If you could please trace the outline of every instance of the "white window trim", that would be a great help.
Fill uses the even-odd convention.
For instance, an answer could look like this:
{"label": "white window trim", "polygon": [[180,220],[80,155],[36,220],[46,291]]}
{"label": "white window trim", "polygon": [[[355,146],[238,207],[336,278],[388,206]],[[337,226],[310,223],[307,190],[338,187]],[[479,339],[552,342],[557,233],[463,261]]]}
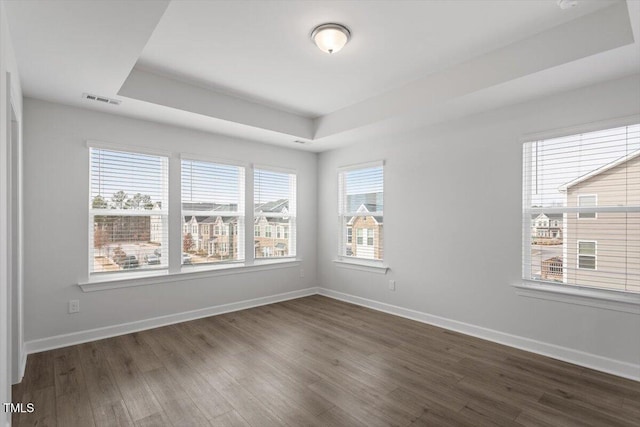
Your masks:
{"label": "white window trim", "polygon": [[391,269],[381,261],[377,260],[370,260],[362,258],[348,257],[343,258],[345,259],[336,259],[332,261],[338,266],[342,268],[369,272],[381,274],[385,274]]}
{"label": "white window trim", "polygon": [[[255,258],[254,252],[245,250],[245,259],[241,260],[197,265],[182,265],[182,231],[186,224],[179,226],[180,234],[169,232],[168,250],[176,253],[169,256],[169,263],[167,267],[150,268],[136,271],[102,272],[88,274],[86,279],[78,284],[84,292],[88,292],[136,286],[142,286],[234,274],[299,266],[302,261],[299,257],[296,249],[296,255],[281,257]],[[254,236],[247,238],[253,234],[255,216],[252,208],[253,198],[253,170],[260,169],[296,175],[296,202],[298,189],[297,181],[298,177],[296,169],[265,165],[256,165],[246,162],[189,153],[179,153],[140,146],[91,140],[86,140],[86,147],[168,157],[168,189],[169,193],[167,207],[161,212],[166,215],[169,224],[175,226],[175,221],[182,222],[181,218],[185,212],[190,216],[190,211],[182,211],[180,200],[181,177],[181,160],[189,160],[216,163],[224,165],[241,167],[245,169],[244,212],[215,212],[226,216],[234,216],[244,218],[245,224],[245,247],[248,241],[253,242]],[[294,228],[297,221],[297,207],[287,214],[294,218]],[[282,217],[283,214],[270,214],[269,217]],[[290,235],[290,227],[286,227],[287,235]],[[173,213],[177,209],[177,216]],[[126,211],[130,214],[135,211]]]}
{"label": "white window trim", "polygon": [[[347,246],[347,231],[340,232],[340,239],[344,239],[344,243],[339,239],[337,258],[333,262],[339,267],[348,268],[363,271],[371,271],[384,274],[390,269],[385,263],[384,258],[380,260],[374,260],[344,255],[340,252],[343,246]],[[384,168],[387,161],[384,160],[373,161],[342,166],[337,168],[338,185],[340,185],[340,177],[341,173],[354,170],[378,167],[383,167],[383,176],[384,178]],[[384,213],[376,212],[369,212],[365,213],[353,212],[338,212],[338,229],[342,230],[342,221],[344,217],[351,216],[376,216]],[[351,245],[358,245],[357,240],[357,229],[354,233],[352,228],[352,240]],[[379,237],[384,241],[384,227]],[[383,177],[383,192],[384,194],[385,181]],[[366,238],[363,238],[363,245],[366,244]]]}
{"label": "white window trim", "polygon": [[[591,206],[581,206],[581,201],[580,203],[581,198],[586,197],[594,197],[595,199],[595,205],[592,207],[597,207],[598,205],[598,195],[596,194],[578,194],[577,197],[577,207],[580,208],[588,208]],[[592,213],[594,213],[594,217],[581,217],[581,213],[585,213],[583,212],[578,212],[577,215],[577,219],[580,220],[593,220],[597,219],[598,215],[597,211]]]}
{"label": "white window trim", "polygon": [[[522,296],[581,305],[631,313],[640,315],[640,294],[574,285],[566,285],[522,278],[522,283],[514,285],[517,294]],[[521,135],[520,140],[522,144],[532,141],[548,139],[618,127],[634,125],[640,122],[640,113],[627,116],[581,124],[581,125],[528,133]],[[522,222],[530,220],[530,214],[545,211],[556,213],[555,209],[523,209],[522,215]],[[531,233],[526,231],[523,225],[522,230],[523,245],[530,247],[531,239]],[[530,265],[530,250],[523,253],[523,265]],[[557,209],[557,212],[564,213],[578,212],[580,208]],[[523,166],[523,187],[528,176],[525,166]],[[637,212],[637,207],[625,207],[624,212]],[[611,208],[600,208],[593,209],[597,212],[604,212],[611,211]],[[523,202],[529,207],[530,201],[523,198]]]}
{"label": "white window trim", "polygon": [[193,267],[194,270],[171,273],[166,270],[158,270],[145,274],[142,272],[128,273],[128,277],[113,279],[104,278],[78,283],[83,292],[89,292],[123,288],[141,286],[165,284],[174,282],[216,277],[221,276],[256,272],[261,271],[299,267],[303,261],[298,258],[288,258],[270,262],[257,262],[252,265],[247,265],[244,263],[226,263],[217,267],[209,268],[203,268]]}
{"label": "white window trim", "polygon": [[522,283],[514,285],[515,291],[520,296],[553,301],[624,312],[640,315],[640,294],[631,293],[597,288],[582,287],[574,285],[567,285],[548,282],[523,280]]}
{"label": "white window trim", "polygon": [[[598,242],[593,240],[577,240],[576,249],[576,268],[580,270],[589,271],[597,271],[597,250]],[[593,257],[594,259],[594,269],[588,268],[580,268],[580,256]],[[592,254],[580,254],[580,243],[594,243],[594,250],[595,254],[591,255]]]}
{"label": "white window trim", "polygon": [[[94,140],[87,140],[85,144],[89,152],[89,183],[88,187],[89,199],[91,201],[91,184],[92,180],[91,157],[91,149],[105,150],[136,154],[162,157],[166,157],[166,166],[167,170],[166,181],[167,188],[166,189],[166,205],[170,205],[170,163],[173,156],[171,152],[159,150],[138,146],[128,146]],[[89,231],[88,238],[87,254],[91,254],[93,242],[93,220],[95,216],[107,216],[106,212],[119,216],[159,216],[163,219],[163,223],[167,228],[167,252],[168,254],[170,244],[169,229],[170,217],[168,206],[160,210],[144,210],[110,209],[109,210],[88,208]],[[92,266],[95,261],[90,256],[87,258],[88,276],[90,281],[92,278],[112,276],[116,281],[121,277],[125,276],[131,272],[122,270],[107,272],[92,272]],[[170,269],[170,261],[164,266],[154,267],[142,269],[141,272],[153,274],[154,271],[168,272]]]}
{"label": "white window trim", "polygon": [[[259,236],[254,235],[252,242],[255,237],[276,238],[266,236],[266,227],[271,227],[268,222],[268,218],[281,218],[288,217],[289,221],[286,226],[288,231],[286,239],[289,240],[289,249],[294,248],[295,250],[293,255],[281,256],[274,256],[276,255],[257,257],[255,255],[255,247],[252,243],[252,258],[254,264],[259,264],[264,261],[269,262],[285,262],[291,259],[297,259],[298,253],[298,227],[297,223],[298,199],[298,176],[297,169],[286,168],[260,164],[251,164],[251,186],[252,190],[251,209],[247,208],[247,212],[251,211],[252,221],[255,222],[256,214],[253,209],[255,193],[254,184],[254,178],[255,170],[262,170],[279,173],[294,175],[295,179],[295,206],[289,205],[289,210],[286,214],[282,213],[261,213],[260,216],[266,220],[267,225],[260,229],[264,232]],[[292,228],[295,233],[294,240],[291,235]],[[272,229],[272,236],[274,234]]]}

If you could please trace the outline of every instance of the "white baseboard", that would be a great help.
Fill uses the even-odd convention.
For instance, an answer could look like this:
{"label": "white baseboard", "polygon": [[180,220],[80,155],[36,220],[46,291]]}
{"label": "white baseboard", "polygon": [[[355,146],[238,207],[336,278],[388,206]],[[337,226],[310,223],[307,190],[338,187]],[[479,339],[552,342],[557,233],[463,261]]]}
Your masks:
{"label": "white baseboard", "polygon": [[634,364],[600,356],[556,345],[514,335],[417,311],[372,300],[320,287],[318,293],[328,297],[414,320],[476,337],[560,360],[633,380],[640,381],[640,364]]}
{"label": "white baseboard", "polygon": [[279,302],[311,295],[318,294],[318,287],[309,288],[263,297],[195,310],[115,325],[88,330],[54,336],[25,342],[25,355],[34,353],[93,341],[173,324],[221,314]]}
{"label": "white baseboard", "polygon": [[319,287],[311,287],[305,289],[216,306],[132,322],[29,341],[25,342],[23,357],[21,364],[21,375],[24,375],[27,354],[34,353],[102,339],[201,318],[250,308],[317,294],[436,326],[549,357],[633,380],[640,381],[640,364],[633,364],[531,339],[518,336],[426,313]]}

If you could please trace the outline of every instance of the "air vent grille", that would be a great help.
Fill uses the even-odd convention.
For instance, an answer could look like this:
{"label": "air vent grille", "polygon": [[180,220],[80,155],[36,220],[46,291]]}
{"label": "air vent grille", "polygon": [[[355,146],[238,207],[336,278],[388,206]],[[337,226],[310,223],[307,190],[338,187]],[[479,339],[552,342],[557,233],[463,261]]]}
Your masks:
{"label": "air vent grille", "polygon": [[120,105],[122,101],[102,96],[85,93],[83,93],[81,98],[85,99],[102,103],[107,104],[116,105]]}

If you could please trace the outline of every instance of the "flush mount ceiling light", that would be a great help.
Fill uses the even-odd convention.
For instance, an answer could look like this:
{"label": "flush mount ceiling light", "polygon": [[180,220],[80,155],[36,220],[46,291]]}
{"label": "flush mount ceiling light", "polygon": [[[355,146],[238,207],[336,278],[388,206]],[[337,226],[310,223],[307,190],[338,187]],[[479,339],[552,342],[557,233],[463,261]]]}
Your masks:
{"label": "flush mount ceiling light", "polygon": [[576,6],[578,3],[578,1],[576,0],[557,0],[557,4],[561,9],[566,10]]}
{"label": "flush mount ceiling light", "polygon": [[349,40],[351,36],[349,29],[342,25],[334,23],[328,23],[317,26],[311,33],[311,38],[320,50],[330,54],[340,51],[346,44]]}

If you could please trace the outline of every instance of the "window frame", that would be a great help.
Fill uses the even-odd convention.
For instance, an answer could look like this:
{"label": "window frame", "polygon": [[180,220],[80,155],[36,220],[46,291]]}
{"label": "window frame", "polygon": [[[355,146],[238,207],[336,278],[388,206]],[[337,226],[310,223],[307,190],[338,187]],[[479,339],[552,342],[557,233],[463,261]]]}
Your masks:
{"label": "window frame", "polygon": [[[170,180],[171,170],[171,152],[140,147],[115,144],[92,140],[87,140],[85,145],[87,149],[88,165],[88,177],[87,186],[88,202],[87,213],[88,223],[87,272],[88,282],[102,281],[125,280],[138,275],[162,275],[170,271],[170,259],[166,265],[162,265],[140,269],[109,271],[92,271],[92,265],[95,261],[93,256],[94,234],[94,216],[158,216],[162,217],[162,223],[167,230],[162,233],[166,236],[165,247],[167,256],[170,251],[170,227],[171,217],[168,206],[171,198]],[[92,185],[93,178],[91,153],[93,149],[141,155],[161,157],[165,158],[164,185],[164,202],[167,207],[160,210],[136,211],[124,212],[126,209],[116,209],[117,213],[110,209],[96,209],[91,207]],[[138,263],[143,262],[139,258]],[[138,212],[149,212],[144,214]]]}
{"label": "window frame", "polygon": [[[584,194],[577,194],[577,198],[576,207],[583,207],[581,204],[581,198],[592,197],[596,200],[593,206],[583,206],[586,207],[592,207],[597,208],[598,204],[598,194],[593,194],[586,193]],[[597,212],[577,212],[577,220],[595,220],[598,216]],[[593,216],[581,216],[584,214],[589,214],[589,215],[593,214]]]}
{"label": "window frame", "polygon": [[[201,215],[204,216],[210,213],[214,216],[226,217],[231,216],[238,218],[238,227],[237,240],[243,256],[236,260],[228,260],[216,262],[202,263],[184,263],[182,243],[183,237],[181,234],[180,254],[181,252],[179,270],[182,272],[198,271],[215,270],[234,264],[239,264],[244,265],[247,261],[247,251],[245,239],[247,228],[247,215],[248,209],[246,205],[246,200],[248,176],[247,171],[249,165],[225,159],[218,159],[206,156],[199,156],[194,154],[180,153],[179,158],[177,163],[179,171],[178,177],[180,190],[182,187],[182,165],[184,161],[192,161],[230,167],[236,167],[240,169],[243,180],[240,180],[241,189],[239,190],[238,209],[235,213],[231,212],[226,212],[222,215],[218,212],[203,211]],[[216,228],[221,233],[224,228],[224,223],[220,225],[208,224],[210,232],[213,227],[213,235],[218,236],[222,236],[222,234],[215,234]],[[182,195],[181,191],[178,197],[180,218],[184,220],[185,212],[182,208]],[[245,208],[242,212],[240,209],[240,204]],[[242,230],[240,230],[240,222],[242,225]]]}
{"label": "window frame", "polygon": [[[253,251],[246,246],[249,242],[253,243],[253,237],[249,238],[247,233],[253,233],[254,210],[250,203],[253,201],[253,170],[258,168],[295,175],[296,202],[299,176],[296,170],[270,166],[257,166],[250,163],[191,153],[160,150],[143,146],[119,144],[86,139],[88,176],[87,187],[88,200],[91,201],[91,148],[167,157],[167,175],[166,179],[167,193],[167,250],[168,266],[146,268],[141,271],[118,271],[116,275],[108,273],[90,273],[93,260],[89,258],[93,238],[90,229],[87,240],[87,274],[77,284],[85,292],[98,291],[128,287],[143,286],[159,283],[168,283],[192,278],[216,276],[266,270],[297,267],[301,265],[301,260],[298,255],[296,242],[296,254],[288,257],[255,258]],[[206,264],[184,268],[182,264],[182,233],[189,230],[188,224],[182,221],[181,179],[183,159],[203,162],[207,162],[244,168],[244,212],[237,212],[245,218],[243,234],[238,231],[245,245],[245,260],[239,261]],[[291,223],[283,227],[284,238],[289,238]],[[292,225],[297,228],[297,205],[295,209],[296,220]],[[86,215],[89,219],[90,204],[88,202]],[[209,232],[213,231],[213,227],[209,223]]]}
{"label": "window frame", "polygon": [[[259,237],[269,238],[275,240],[273,227],[276,227],[278,224],[271,225],[268,220],[264,227],[257,225],[258,218],[284,218],[288,216],[289,220],[285,226],[287,231],[285,239],[288,241],[287,256],[279,256],[275,255],[275,247],[270,251],[268,256],[255,256],[255,247],[253,244],[253,264],[269,263],[276,262],[286,262],[289,260],[298,258],[297,208],[298,194],[298,173],[296,169],[292,169],[262,164],[254,164],[252,167],[252,185],[253,193],[251,199],[251,207],[247,206],[247,211],[251,210],[254,227],[261,227],[260,237],[254,234],[254,238]],[[255,210],[255,199],[256,195],[255,186],[255,181],[256,171],[263,171],[275,173],[293,175],[293,189],[289,187],[289,196],[287,214],[277,213],[263,214],[258,216]],[[261,247],[260,252],[265,254],[265,247]],[[270,228],[270,236],[267,236],[267,229]]]}
{"label": "window frame", "polygon": [[[581,270],[590,271],[598,271],[597,264],[597,240],[576,240],[576,268]],[[594,254],[580,254],[580,243],[594,243]],[[593,258],[594,262],[594,268],[588,268],[580,266],[580,261],[581,257]]]}
{"label": "window frame", "polygon": [[[365,230],[362,228],[356,228],[354,234],[352,225],[348,225],[347,219],[357,216],[384,216],[384,207],[382,212],[369,212],[365,215],[357,212],[341,211],[343,200],[346,196],[343,192],[346,185],[344,181],[343,174],[347,172],[378,167],[382,168],[382,192],[384,201],[386,164],[385,160],[380,160],[339,167],[337,169],[338,197],[338,242],[337,255],[334,261],[339,266],[359,270],[380,272],[385,275],[389,268],[385,262],[385,255],[380,259],[373,259],[354,256],[342,253],[343,247],[346,251],[347,245],[355,246],[367,244],[363,231],[362,243],[358,243],[358,232]],[[384,242],[385,227],[383,226],[378,237],[380,241]],[[348,242],[348,230],[351,229],[351,243]],[[382,254],[385,254],[384,248],[381,247]]]}
{"label": "window frame", "polygon": [[[591,287],[568,286],[547,281],[527,279],[523,277],[520,281],[514,282],[512,285],[518,295],[524,297],[562,302],[570,304],[581,305],[622,312],[638,314],[640,307],[640,294],[631,293],[608,289]],[[596,121],[568,127],[521,134],[519,142],[523,145],[527,142],[555,138],[625,126],[630,126],[640,123],[640,113],[606,120]],[[531,265],[530,254],[531,233],[522,226],[522,247],[528,247],[530,251],[523,251],[522,258],[523,265]],[[526,168],[523,153],[521,158],[522,172],[522,190],[527,182]],[[522,225],[528,220],[525,209],[522,209]],[[524,192],[522,200],[530,205],[530,200],[526,200]]]}

